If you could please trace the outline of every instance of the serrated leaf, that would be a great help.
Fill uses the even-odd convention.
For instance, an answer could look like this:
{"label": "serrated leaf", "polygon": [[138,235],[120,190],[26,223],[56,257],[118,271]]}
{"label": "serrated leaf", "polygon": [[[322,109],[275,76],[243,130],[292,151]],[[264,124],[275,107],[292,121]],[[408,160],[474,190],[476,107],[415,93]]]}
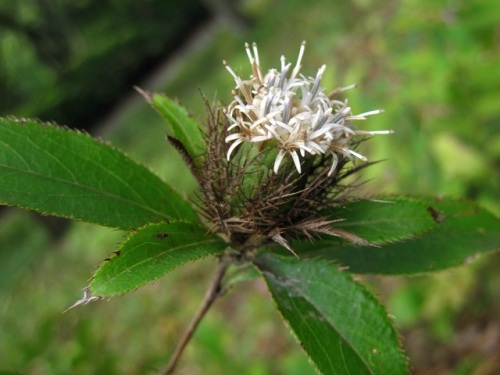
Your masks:
{"label": "serrated leaf", "polygon": [[149,222],[172,219],[180,219],[198,221],[196,214],[190,205],[175,191],[146,168],[138,164],[119,151],[82,133],[47,124],[42,124],[34,120],[0,118],[0,203],[8,205],[12,205],[34,210],[46,214],[66,217],[118,228],[127,229],[139,227]]}
{"label": "serrated leaf", "polygon": [[[322,212],[330,218],[342,220],[334,224],[335,228],[340,228],[354,234],[371,243],[377,245],[400,240],[418,235],[435,227],[436,223],[429,211],[429,203],[423,200],[405,197],[387,197],[377,197],[372,200],[361,200],[348,203],[342,207],[338,207]],[[340,239],[336,242],[340,243]]]}
{"label": "serrated leaf", "polygon": [[102,297],[109,297],[130,291],[155,280],[181,265],[204,257],[221,253],[227,246],[221,239],[208,233],[206,229],[200,225],[184,222],[175,221],[168,223],[151,224],[132,234],[123,244],[118,253],[101,265],[94,275],[90,287],[91,298]]}
{"label": "serrated leaf", "polygon": [[436,222],[434,229],[425,233],[419,237],[400,242],[387,244],[379,248],[362,246],[360,247],[339,245],[338,241],[331,239],[322,239],[314,242],[306,241],[299,241],[292,243],[293,249],[302,256],[319,257],[336,261],[349,268],[350,272],[359,273],[382,274],[409,274],[431,272],[457,266],[480,254],[500,249],[500,220],[474,203],[446,199],[429,201],[429,210],[432,214]]}
{"label": "serrated leaf", "polygon": [[168,134],[172,136],[183,144],[196,165],[196,156],[200,155],[205,148],[205,142],[200,128],[197,122],[188,114],[187,110],[163,94],[154,94],[149,98],[153,106],[166,122],[168,127]]}
{"label": "serrated leaf", "polygon": [[349,274],[341,271],[332,262],[316,259],[301,259],[281,256],[267,252],[257,256],[256,264],[262,272],[274,300],[283,317],[288,323],[300,344],[317,369],[324,374],[369,374],[392,375],[407,374],[407,365],[405,357],[401,351],[396,332],[382,305],[361,285],[353,281]]}

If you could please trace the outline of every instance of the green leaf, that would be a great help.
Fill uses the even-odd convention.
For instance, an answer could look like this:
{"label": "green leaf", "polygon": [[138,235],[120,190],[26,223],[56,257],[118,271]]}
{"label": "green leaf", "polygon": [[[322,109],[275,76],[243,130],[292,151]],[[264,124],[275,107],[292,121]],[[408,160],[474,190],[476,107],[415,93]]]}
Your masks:
{"label": "green leaf", "polygon": [[[342,220],[334,224],[335,228],[340,228],[356,235],[368,241],[373,244],[381,244],[396,241],[415,236],[431,229],[437,225],[428,209],[429,203],[421,200],[405,197],[392,197],[384,196],[382,197],[377,197],[372,200],[361,200],[348,203],[343,207],[326,210],[323,214],[326,214],[329,218]],[[336,242],[341,242],[339,237]]]}
{"label": "green leaf", "polygon": [[419,237],[401,242],[387,244],[379,248],[363,246],[359,247],[340,245],[336,239],[321,239],[312,243],[308,241],[299,241],[292,243],[292,248],[302,256],[319,257],[336,261],[349,268],[350,272],[359,273],[382,274],[408,274],[430,272],[457,266],[480,254],[500,249],[500,220],[474,203],[446,199],[429,201],[429,210],[435,218],[436,224],[433,230],[427,232]]}
{"label": "green leaf", "polygon": [[166,96],[161,94],[154,94],[153,96],[148,98],[151,102],[153,106],[163,118],[166,122],[168,127],[168,134],[172,136],[182,143],[193,160],[196,165],[196,156],[200,155],[205,150],[205,143],[202,132],[198,124],[188,113],[185,108],[176,103]]}
{"label": "green leaf", "polygon": [[119,151],[82,133],[47,124],[42,124],[34,120],[0,118],[0,203],[34,210],[46,214],[66,217],[118,228],[127,229],[139,227],[149,222],[172,219],[180,219],[198,221],[196,214],[190,205],[177,193],[146,168],[136,163]]}
{"label": "green leaf", "polygon": [[162,276],[181,265],[204,257],[221,253],[227,246],[221,239],[213,235],[208,234],[206,228],[196,224],[174,221],[169,223],[151,224],[142,228],[127,239],[116,254],[101,265],[94,275],[90,288],[90,292],[93,297],[109,297],[127,292],[137,288]]}
{"label": "green leaf", "polygon": [[382,305],[361,285],[353,281],[348,273],[340,271],[337,266],[328,261],[316,259],[303,259],[281,256],[267,252],[257,256],[256,264],[262,272],[277,307],[295,335],[301,346],[319,371],[325,374],[369,374],[392,375],[407,374],[407,363],[401,350],[396,332]]}

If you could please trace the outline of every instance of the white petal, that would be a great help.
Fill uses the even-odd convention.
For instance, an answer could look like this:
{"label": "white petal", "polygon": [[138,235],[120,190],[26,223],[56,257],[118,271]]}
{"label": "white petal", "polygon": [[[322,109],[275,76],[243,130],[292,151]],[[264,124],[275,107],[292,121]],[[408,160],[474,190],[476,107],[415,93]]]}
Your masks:
{"label": "white petal", "polygon": [[223,60],[223,64],[226,69],[231,74],[235,80],[239,79],[239,78],[230,67],[227,61],[225,60]]}
{"label": "white petal", "polygon": [[274,166],[274,173],[277,174],[279,169],[279,167],[282,161],[285,154],[285,151],[282,149],[281,149],[278,154],[275,161]]}
{"label": "white petal", "polygon": [[242,137],[241,133],[235,133],[230,135],[225,138],[225,142],[228,143],[237,139],[242,138]]}
{"label": "white petal", "polygon": [[282,72],[285,68],[286,64],[286,60],[284,55],[282,55],[280,59],[281,63],[281,66]]}
{"label": "white petal", "polygon": [[226,131],[230,131],[236,127],[239,127],[240,125],[241,124],[235,121],[237,120],[233,120],[236,122],[234,123],[226,129],[228,130]]}
{"label": "white petal", "polygon": [[306,41],[302,42],[297,61],[295,66],[292,72],[291,78],[295,78],[299,72],[301,68],[301,61],[304,53],[305,47],[305,42]]}
{"label": "white petal", "polygon": [[252,45],[255,58],[255,60],[258,66],[260,66],[259,57],[257,46],[258,45],[254,42]]}
{"label": "white petal", "polygon": [[252,136],[250,140],[250,142],[255,142],[253,143],[262,142],[269,140],[271,138],[267,135],[262,135],[264,136]]}
{"label": "white petal", "polygon": [[348,152],[355,156],[364,161],[365,161],[369,160],[364,156],[352,150],[349,150]]}
{"label": "white petal", "polygon": [[281,136],[276,132],[275,127],[276,126],[271,126],[266,124],[265,127],[273,137],[277,140],[281,142],[282,140]]}
{"label": "white petal", "polygon": [[321,147],[318,143],[311,141],[306,142],[311,149],[310,153],[314,153],[311,151],[315,151],[318,153],[325,153],[325,151],[326,147]]}
{"label": "white petal", "polygon": [[249,128],[252,130],[258,127],[261,127],[261,125],[269,121],[269,119],[265,117],[263,118],[261,118],[251,124]]}
{"label": "white petal", "polygon": [[321,80],[323,75],[326,68],[326,65],[322,65],[322,67],[318,70],[317,75],[314,81],[313,88],[312,86],[311,92],[312,98],[315,98],[317,94],[320,87]]}
{"label": "white petal", "polygon": [[299,174],[301,173],[301,166],[299,157],[296,151],[291,151],[290,153],[294,162],[296,168]]}
{"label": "white petal", "polygon": [[336,167],[338,163],[338,159],[337,155],[333,152],[332,151],[333,161],[333,162],[328,174],[329,177],[332,174]]}
{"label": "white petal", "polygon": [[357,130],[356,129],[355,134],[360,135],[380,135],[393,134],[394,132],[394,130],[390,130],[372,131],[363,131]]}
{"label": "white petal", "polygon": [[236,147],[244,141],[244,140],[245,139],[241,138],[235,141],[235,142],[231,144],[230,148],[228,150],[227,157],[228,162],[230,159],[231,154]]}
{"label": "white petal", "polygon": [[275,121],[276,125],[288,131],[288,132],[292,132],[294,129],[294,128],[285,123],[280,121]]}
{"label": "white petal", "polygon": [[253,64],[254,60],[254,58],[251,53],[249,44],[247,43],[245,43],[245,48],[248,58],[250,62],[250,64]]}

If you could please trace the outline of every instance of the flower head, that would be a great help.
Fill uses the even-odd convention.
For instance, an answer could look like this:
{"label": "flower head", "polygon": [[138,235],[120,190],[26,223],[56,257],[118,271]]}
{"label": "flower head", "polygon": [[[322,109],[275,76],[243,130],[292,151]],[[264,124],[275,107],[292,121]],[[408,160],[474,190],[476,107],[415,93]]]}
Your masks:
{"label": "flower head", "polygon": [[336,215],[336,208],[353,198],[352,191],[361,183],[352,175],[373,163],[365,163],[356,166],[350,161],[356,158],[367,160],[355,150],[364,135],[387,134],[392,131],[361,131],[352,123],[382,111],[378,110],[353,115],[347,101],[338,99],[339,94],[355,86],[339,88],[329,93],[320,85],[326,67],[322,66],[314,77],[306,77],[300,73],[305,44],[301,48],[295,64],[288,63],[282,56],[280,69],[271,69],[264,75],[261,70],[258,51],[255,44],[251,47],[247,44],[246,49],[253,73],[247,81],[240,78],[225,61],[225,66],[235,80],[234,100],[227,106],[207,104],[208,119],[205,134],[207,147],[196,173],[201,191],[201,213],[213,231],[223,234],[234,248],[244,253],[271,241],[278,243],[293,252],[288,243],[289,239],[319,235],[334,235],[357,244],[368,244],[356,235],[335,227],[335,222],[342,218]]}
{"label": "flower head", "polygon": [[321,83],[326,66],[321,67],[314,78],[300,74],[301,64],[305,48],[303,41],[294,67],[282,55],[280,69],[270,69],[266,75],[262,74],[257,46],[253,44],[252,51],[247,43],[245,47],[252,69],[252,74],[248,80],[243,80],[224,62],[226,68],[235,80],[236,88],[233,94],[234,101],[226,108],[226,115],[229,121],[228,134],[225,140],[230,146],[227,153],[228,161],[236,148],[244,142],[259,144],[271,143],[276,145],[278,151],[273,168],[276,174],[285,157],[291,157],[298,173],[302,172],[302,160],[312,155],[324,154],[333,156],[329,175],[334,171],[338,163],[340,154],[350,159],[357,158],[366,161],[365,157],[353,150],[354,136],[361,135],[388,134],[393,131],[370,131],[358,130],[352,122],[358,120],[363,120],[370,115],[381,113],[382,109],[355,115],[351,112],[347,99],[343,101],[336,99],[339,94],[355,86],[353,85],[337,89],[327,94]]}

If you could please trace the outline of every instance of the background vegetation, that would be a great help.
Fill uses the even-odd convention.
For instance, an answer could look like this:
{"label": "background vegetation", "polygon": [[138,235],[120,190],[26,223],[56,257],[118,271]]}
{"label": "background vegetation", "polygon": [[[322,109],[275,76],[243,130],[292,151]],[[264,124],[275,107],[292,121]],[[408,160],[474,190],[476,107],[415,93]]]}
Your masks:
{"label": "background vegetation", "polygon": [[[228,102],[233,81],[220,62],[225,58],[237,72],[250,73],[242,43],[257,41],[264,68],[277,66],[281,53],[294,62],[302,39],[308,41],[302,72],[313,75],[321,64],[328,64],[324,79],[333,88],[358,82],[358,88],[346,93],[356,113],[381,107],[387,111],[366,121],[368,129],[395,129],[395,135],[374,137],[362,152],[372,160],[387,159],[366,172],[365,192],[374,192],[456,196],[475,200],[500,216],[500,25],[500,6],[493,0],[350,1],[248,0],[239,4],[240,18],[229,19],[210,1],[105,1],[34,0],[22,2],[0,1],[0,114],[37,118],[85,128],[116,144],[181,190],[192,186],[188,176],[179,176],[175,167],[180,161],[164,140],[165,130],[161,120],[133,89],[132,85],[164,91],[192,110],[194,116],[203,121],[204,111],[198,87],[209,97]],[[5,208],[0,211],[0,348],[1,368],[28,374],[152,374],[163,366],[200,300],[214,265],[209,261],[186,267],[130,295],[83,306],[62,315],[62,311],[78,299],[92,272],[116,247],[124,234],[83,223],[70,224],[64,232],[60,222],[52,223],[31,213]],[[493,374],[500,371],[500,279],[497,255],[479,258],[458,269],[418,278],[364,278],[388,306],[400,328],[415,374]],[[314,374],[313,370],[281,322],[261,281],[246,283],[220,300],[201,326],[180,367],[179,374]]]}

